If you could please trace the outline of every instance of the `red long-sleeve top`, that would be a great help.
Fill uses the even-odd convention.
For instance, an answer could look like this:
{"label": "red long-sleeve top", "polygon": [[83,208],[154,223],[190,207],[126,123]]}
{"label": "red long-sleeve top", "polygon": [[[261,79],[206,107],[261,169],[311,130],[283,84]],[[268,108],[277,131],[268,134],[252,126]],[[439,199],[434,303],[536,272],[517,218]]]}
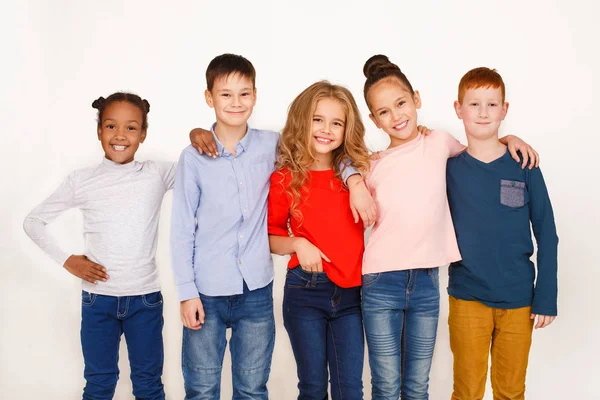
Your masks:
{"label": "red long-sleeve top", "polygon": [[[284,168],[272,174],[268,202],[268,231],[269,235],[288,236],[287,222],[289,217],[291,230],[295,237],[304,237],[323,252],[332,262],[322,261],[324,271],[329,279],[340,287],[355,287],[361,284],[362,263],[364,248],[364,239],[362,223],[355,223],[350,207],[348,190],[344,188],[341,180],[336,177],[333,169],[321,171],[309,171],[309,178],[301,190],[301,199],[298,209],[304,218],[300,221],[290,214],[291,197],[286,190],[291,181],[291,175],[288,169]],[[299,264],[297,255],[293,253],[287,268],[296,268]]]}

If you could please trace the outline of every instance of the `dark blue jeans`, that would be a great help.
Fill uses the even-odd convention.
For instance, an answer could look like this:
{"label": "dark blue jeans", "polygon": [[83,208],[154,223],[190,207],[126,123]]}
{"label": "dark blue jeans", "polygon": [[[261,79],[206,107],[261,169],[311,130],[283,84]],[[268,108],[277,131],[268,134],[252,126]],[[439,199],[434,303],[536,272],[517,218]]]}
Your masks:
{"label": "dark blue jeans", "polygon": [[342,399],[346,400],[363,399],[362,375],[364,360],[364,341],[360,303],[360,287],[348,288],[341,288],[328,279],[325,273],[308,273],[299,267],[288,270],[284,291],[283,310],[284,325],[288,333],[297,365],[299,400],[326,400],[328,396],[328,366],[331,386],[331,396],[333,400]]}
{"label": "dark blue jeans", "polygon": [[233,400],[268,400],[267,380],[269,376],[275,337],[275,326],[273,310],[272,283],[262,288],[249,291],[245,283],[243,294],[228,296],[207,296],[200,294],[205,314],[205,322],[200,330],[183,329],[182,362],[186,400],[215,400],[220,398],[221,372],[226,343],[226,329],[231,328],[230,348],[232,368]]}
{"label": "dark blue jeans", "polygon": [[362,302],[365,333],[367,341],[372,380],[372,400],[380,400],[425,400],[429,399],[428,389],[429,377],[436,338],[439,313],[439,268],[428,268],[370,274],[363,275]]}
{"label": "dark blue jeans", "polygon": [[125,334],[130,364],[133,393],[136,399],[161,400],[166,398],[161,380],[164,358],[162,332],[163,324],[163,304],[161,292],[156,292],[144,295],[119,297],[94,294],[82,291],[82,311],[81,340],[85,365],[84,374],[86,384],[83,394],[83,400],[101,400],[113,398],[119,374],[118,364],[119,348],[121,334]]}

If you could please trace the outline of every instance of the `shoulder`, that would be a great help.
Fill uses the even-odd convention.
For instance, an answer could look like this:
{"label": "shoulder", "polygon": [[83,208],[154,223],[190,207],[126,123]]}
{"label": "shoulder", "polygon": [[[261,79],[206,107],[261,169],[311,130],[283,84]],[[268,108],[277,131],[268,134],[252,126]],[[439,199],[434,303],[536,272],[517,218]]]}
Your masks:
{"label": "shoulder", "polygon": [[265,130],[250,128],[248,133],[258,140],[276,144],[279,140],[280,134],[277,132],[269,130]]}
{"label": "shoulder", "polygon": [[200,155],[196,149],[191,145],[189,145],[185,147],[181,153],[180,158],[180,162],[182,162],[186,164],[195,164],[202,161],[203,155]]}
{"label": "shoulder", "polygon": [[448,158],[447,163],[447,169],[452,169],[457,168],[465,163],[465,152],[462,153],[457,155],[458,156]]}
{"label": "shoulder", "polygon": [[424,135],[424,140],[431,141],[441,141],[445,140],[449,137],[451,136],[448,132],[440,130],[432,130],[428,135]]}
{"label": "shoulder", "polygon": [[429,144],[435,143],[443,147],[448,147],[450,143],[455,142],[459,142],[454,136],[449,133],[445,131],[439,130],[433,130],[430,134],[424,137],[424,141]]}
{"label": "shoulder", "polygon": [[102,173],[102,164],[99,164],[91,166],[85,167],[74,170],[67,176],[66,180],[70,181],[74,183],[84,181],[88,179],[96,177]]}
{"label": "shoulder", "polygon": [[287,167],[283,167],[283,168],[278,169],[271,174],[271,183],[280,183],[286,185],[287,185],[291,182],[292,176],[290,171]]}
{"label": "shoulder", "polygon": [[152,172],[162,173],[167,172],[175,167],[177,163],[162,161],[147,160],[142,162],[141,162],[144,170]]}

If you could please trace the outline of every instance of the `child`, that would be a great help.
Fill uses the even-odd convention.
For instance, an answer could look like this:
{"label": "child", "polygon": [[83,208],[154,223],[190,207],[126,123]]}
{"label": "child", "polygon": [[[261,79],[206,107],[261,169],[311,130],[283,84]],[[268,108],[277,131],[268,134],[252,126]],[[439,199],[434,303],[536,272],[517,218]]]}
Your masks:
{"label": "child", "polygon": [[[127,93],[114,93],[105,100],[102,96],[91,104],[98,110],[97,133],[106,156],[99,165],[74,171],[51,196],[34,209],[26,218],[24,224],[25,231],[38,246],[72,274],[82,279],[82,307],[81,338],[85,367],[84,374],[86,381],[82,399],[112,399],[118,379],[118,353],[121,334],[125,333],[130,363],[134,397],[146,399],[165,399],[161,378],[163,365],[162,317],[163,305],[155,259],[159,213],[164,194],[174,186],[175,164],[150,161],[138,162],[133,159],[139,146],[146,138],[149,103],[136,95]],[[85,248],[83,255],[70,255],[61,249],[45,226],[69,208],[79,208],[83,213]]]}
{"label": "child", "polygon": [[[539,169],[523,170],[509,157],[505,144],[498,140],[498,129],[508,110],[508,105],[505,101],[505,87],[501,76],[494,70],[482,67],[471,70],[460,81],[455,109],[458,117],[463,121],[468,142],[468,149],[459,156],[448,161],[447,171],[448,197],[462,259],[452,264],[449,271],[449,283],[450,307],[449,320],[451,348],[454,356],[454,392],[451,399],[483,399],[491,344],[491,381],[495,399],[524,399],[526,371],[534,321],[537,316],[536,329],[551,324],[557,314],[557,237],[552,208],[542,174]],[[537,261],[537,281],[534,266],[530,259],[533,252],[530,222],[538,244]]]}
{"label": "child", "polygon": [[[377,204],[378,216],[366,247],[363,268],[362,309],[372,377],[372,396],[373,400],[407,398],[427,399],[429,376],[436,337],[439,312],[439,266],[461,259],[457,245],[446,196],[446,161],[464,150],[464,146],[446,132],[434,131],[426,137],[418,133],[417,126],[417,111],[421,106],[421,99],[401,70],[385,56],[377,55],[367,60],[363,71],[366,77],[364,94],[372,122],[390,136],[391,146],[373,161],[367,184]],[[516,157],[515,149],[520,147],[534,153],[517,138],[503,139]]]}
{"label": "child", "polygon": [[182,152],[176,174],[177,180],[174,191],[171,236],[173,267],[184,327],[183,332],[182,365],[187,399],[215,399],[220,397],[221,371],[226,342],[226,328],[232,328],[230,344],[234,398],[244,396],[254,399],[268,399],[267,387],[275,336],[272,296],[273,269],[266,231],[267,199],[270,175],[275,161],[278,136],[276,132],[248,129],[246,125],[256,101],[255,70],[248,60],[240,56],[225,54],[212,60],[206,71],[207,88],[205,94],[207,104],[215,110],[216,120],[212,130],[217,140],[221,156],[215,160],[201,157],[191,145]]}
{"label": "child", "polygon": [[[355,100],[347,89],[322,80],[307,88],[292,102],[279,146],[278,170],[272,175],[268,206],[268,227],[271,252],[282,255],[291,254],[284,291],[283,310],[284,324],[289,336],[297,366],[299,399],[327,399],[328,367],[331,379],[331,395],[333,399],[363,399],[362,378],[364,343],[360,303],[361,266],[364,247],[363,228],[354,222],[349,206],[349,194],[342,184],[340,167],[342,160],[349,160],[355,168],[367,172],[369,160],[364,141],[364,129]],[[288,236],[288,218],[292,236]]]}
{"label": "child", "polygon": [[[232,357],[234,398],[244,393],[254,399],[266,399],[268,395],[266,384],[270,370],[275,331],[272,304],[273,268],[267,232],[267,200],[270,176],[274,170],[279,136],[277,132],[248,129],[247,124],[256,100],[255,71],[250,61],[238,55],[224,54],[212,60],[206,72],[207,88],[205,95],[207,104],[215,110],[217,122],[211,129],[209,141],[215,141],[220,156],[214,158],[202,157],[190,146],[182,152],[174,194],[171,240],[174,273],[181,305],[181,316],[184,324],[182,366],[188,399],[217,398],[220,392],[220,375],[226,342],[225,333],[227,326],[232,328],[230,347]],[[356,204],[366,204],[360,190],[367,189],[350,165],[344,172],[352,189],[357,191]],[[197,142],[201,136],[191,133],[190,139]],[[228,304],[236,305],[229,312]]]}

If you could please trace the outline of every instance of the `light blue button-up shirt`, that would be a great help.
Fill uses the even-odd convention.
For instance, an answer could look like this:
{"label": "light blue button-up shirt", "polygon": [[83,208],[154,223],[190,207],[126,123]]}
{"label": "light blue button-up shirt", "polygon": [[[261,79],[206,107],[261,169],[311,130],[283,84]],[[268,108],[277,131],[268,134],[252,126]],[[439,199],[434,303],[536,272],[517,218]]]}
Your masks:
{"label": "light blue button-up shirt", "polygon": [[171,238],[172,265],[180,301],[198,297],[198,293],[211,296],[225,296],[243,293],[244,280],[250,290],[261,288],[273,281],[274,273],[267,232],[267,202],[270,176],[274,170],[280,133],[249,128],[246,135],[235,147],[236,156],[231,153],[215,138],[218,151],[221,155],[215,159],[199,154],[194,147],[189,146],[183,150],[177,167],[173,199]]}

